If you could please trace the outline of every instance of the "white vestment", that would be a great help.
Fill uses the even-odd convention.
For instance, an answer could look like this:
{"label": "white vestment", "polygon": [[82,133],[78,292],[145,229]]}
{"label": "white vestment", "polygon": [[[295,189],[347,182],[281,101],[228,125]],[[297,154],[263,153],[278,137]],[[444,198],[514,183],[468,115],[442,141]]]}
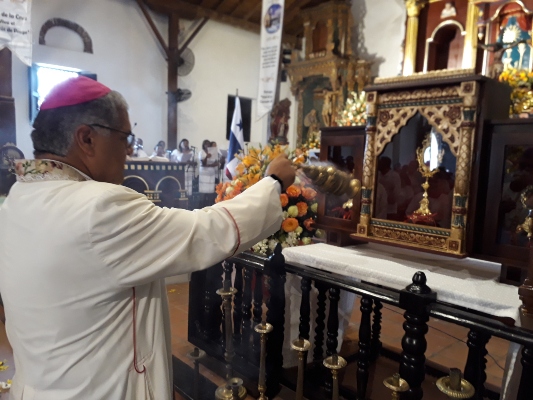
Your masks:
{"label": "white vestment", "polygon": [[238,252],[246,250],[263,238],[279,230],[282,220],[279,185],[272,177],[264,179],[234,199],[205,209],[192,211],[156,207],[143,195],[123,186],[93,181],[76,170],[64,164],[50,161],[25,161],[16,163],[18,179],[0,210],[0,290],[5,306],[7,335],[13,348],[16,370],[10,394],[12,400],[173,400],[169,314],[164,278],[206,268]]}

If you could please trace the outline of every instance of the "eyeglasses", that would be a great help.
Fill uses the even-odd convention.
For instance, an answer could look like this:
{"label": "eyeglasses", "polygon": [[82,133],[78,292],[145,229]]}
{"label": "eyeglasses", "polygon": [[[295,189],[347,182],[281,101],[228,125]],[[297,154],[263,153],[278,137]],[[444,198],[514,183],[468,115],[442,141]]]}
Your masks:
{"label": "eyeglasses", "polygon": [[[88,124],[88,126],[101,128],[122,133],[127,135],[127,142],[129,147],[132,147],[135,142],[135,136],[133,132],[131,131],[124,131],[114,128],[106,126],[99,124]],[[137,126],[135,122],[134,127]]]}

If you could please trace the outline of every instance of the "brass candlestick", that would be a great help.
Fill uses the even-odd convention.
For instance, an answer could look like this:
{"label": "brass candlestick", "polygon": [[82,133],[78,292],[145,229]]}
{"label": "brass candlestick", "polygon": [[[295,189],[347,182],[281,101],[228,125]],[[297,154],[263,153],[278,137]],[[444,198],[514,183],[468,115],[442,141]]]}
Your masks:
{"label": "brass candlestick", "polygon": [[233,334],[232,329],[231,308],[232,298],[237,291],[235,288],[227,287],[229,284],[229,280],[228,283],[225,282],[224,288],[217,290],[217,294],[221,296],[223,300],[223,304],[225,321],[225,330],[226,334],[225,343],[226,377],[226,383],[223,385],[217,388],[215,395],[217,400],[231,400],[235,398],[234,395],[235,388],[240,381],[237,398],[243,400],[246,396],[246,390],[242,384],[242,380],[233,377],[233,373],[231,363],[235,353],[234,352],[232,336]]}
{"label": "brass candlestick", "polygon": [[205,352],[195,347],[193,351],[187,354],[187,357],[193,361],[194,365],[194,379],[193,396],[193,400],[200,400],[199,393],[199,360],[205,356]]}
{"label": "brass candlestick", "polygon": [[437,387],[440,391],[446,395],[451,399],[467,399],[472,397],[475,393],[475,389],[469,382],[464,379],[462,379],[462,375],[460,370],[456,368],[450,368],[450,375],[438,379],[436,383]]}
{"label": "brass candlestick", "polygon": [[401,375],[397,373],[392,376],[387,378],[383,382],[384,386],[393,391],[392,396],[392,400],[400,400],[400,393],[404,392],[409,390],[409,384],[399,376]]}
{"label": "brass candlestick", "polygon": [[260,351],[260,366],[258,386],[258,390],[260,394],[259,400],[269,400],[265,395],[266,389],[266,370],[265,366],[266,360],[266,346],[267,334],[273,330],[273,326],[269,323],[263,322],[263,323],[256,325],[254,329],[256,332],[260,333],[261,346]]}
{"label": "brass candlestick", "polygon": [[298,352],[298,375],[297,379],[296,400],[302,400],[303,396],[304,376],[305,364],[307,353],[311,346],[310,342],[305,339],[295,339],[291,344],[291,349],[292,349]]}
{"label": "brass candlestick", "polygon": [[339,196],[345,194],[350,198],[355,196],[359,191],[361,187],[361,183],[351,175],[345,172],[339,170],[332,166],[302,165],[296,165],[313,183],[321,192],[328,193]]}
{"label": "brass candlestick", "polygon": [[327,368],[331,370],[333,382],[332,389],[332,400],[339,400],[339,389],[338,374],[338,370],[344,368],[347,364],[346,360],[340,356],[333,354],[332,356],[328,357],[323,361],[323,365]]}

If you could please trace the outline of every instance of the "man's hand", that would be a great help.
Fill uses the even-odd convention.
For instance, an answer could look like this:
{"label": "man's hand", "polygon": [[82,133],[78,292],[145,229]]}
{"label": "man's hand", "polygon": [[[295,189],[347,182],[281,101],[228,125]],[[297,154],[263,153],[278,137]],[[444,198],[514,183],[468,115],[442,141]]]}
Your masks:
{"label": "man's hand", "polygon": [[290,162],[287,158],[285,154],[274,159],[269,165],[266,172],[266,176],[275,175],[283,181],[282,191],[286,190],[290,185],[292,185],[295,179],[295,170]]}

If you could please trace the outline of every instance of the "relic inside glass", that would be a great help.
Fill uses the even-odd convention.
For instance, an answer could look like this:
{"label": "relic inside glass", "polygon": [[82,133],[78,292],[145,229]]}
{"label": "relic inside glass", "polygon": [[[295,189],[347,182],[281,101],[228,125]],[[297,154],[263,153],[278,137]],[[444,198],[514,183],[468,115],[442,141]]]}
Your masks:
{"label": "relic inside glass", "polygon": [[448,144],[436,128],[431,125],[425,117],[418,112],[407,123],[392,139],[384,148],[377,158],[376,165],[376,182],[373,202],[374,208],[373,218],[446,228],[450,228],[451,224],[452,203],[455,180],[456,157],[452,153]]}

